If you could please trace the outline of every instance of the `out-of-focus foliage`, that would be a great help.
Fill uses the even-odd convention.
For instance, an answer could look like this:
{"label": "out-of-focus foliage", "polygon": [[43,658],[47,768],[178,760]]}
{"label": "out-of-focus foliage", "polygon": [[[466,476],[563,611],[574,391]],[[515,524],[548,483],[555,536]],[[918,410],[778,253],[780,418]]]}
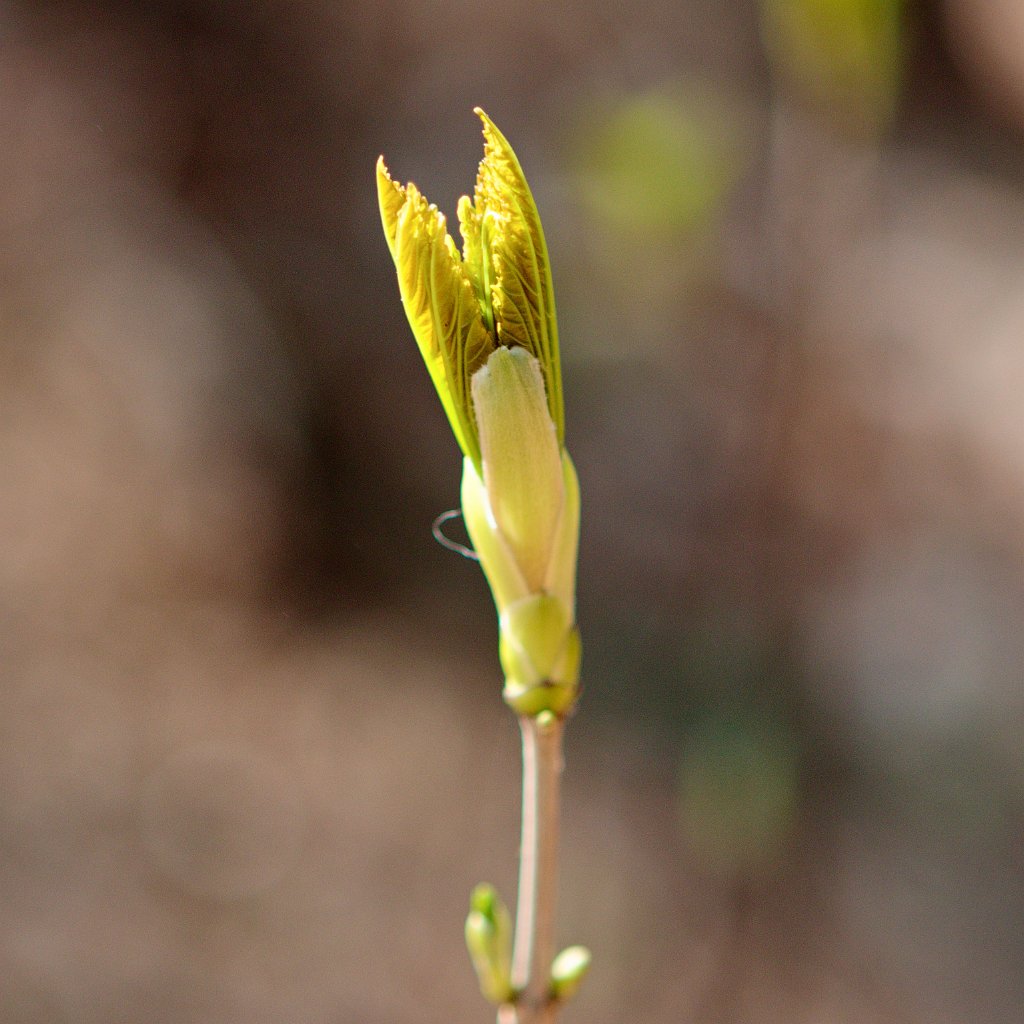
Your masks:
{"label": "out-of-focus foliage", "polygon": [[576,134],[575,169],[587,206],[596,219],[625,240],[643,243],[664,241],[705,228],[717,212],[740,171],[740,146],[735,115],[709,91],[697,91],[652,92],[632,97],[617,98],[588,112]]}
{"label": "out-of-focus foliage", "polygon": [[903,0],[761,0],[764,45],[775,69],[801,96],[837,125],[856,131],[884,129],[893,115],[898,94],[903,56]]}
{"label": "out-of-focus foliage", "polygon": [[687,739],[681,764],[679,786],[681,821],[686,840],[702,861],[718,874],[754,870],[777,862],[785,842],[792,834],[799,805],[797,748],[792,732],[780,717],[751,709],[704,714]]}
{"label": "out-of-focus foliage", "polygon": [[560,285],[560,304],[573,311],[574,288],[586,274],[604,298],[599,308],[590,303],[572,312],[586,323],[572,350],[577,357],[588,352],[636,360],[641,352],[670,343],[673,335],[655,320],[637,316],[637,308],[668,310],[714,278],[720,250],[721,226],[752,153],[753,134],[750,116],[724,89],[679,79],[651,90],[590,98],[582,107],[570,136],[565,175],[579,214],[571,238],[572,271]]}

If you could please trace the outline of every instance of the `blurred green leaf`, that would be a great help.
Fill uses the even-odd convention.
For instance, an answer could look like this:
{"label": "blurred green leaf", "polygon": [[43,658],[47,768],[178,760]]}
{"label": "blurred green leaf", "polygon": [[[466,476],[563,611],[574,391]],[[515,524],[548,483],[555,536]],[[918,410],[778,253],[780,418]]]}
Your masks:
{"label": "blurred green leaf", "polygon": [[765,48],[777,74],[790,83],[805,100],[845,129],[875,131],[884,128],[892,119],[899,91],[903,51],[903,0],[761,0],[762,30]]}
{"label": "blurred green leaf", "polygon": [[738,130],[722,104],[708,94],[651,93],[619,101],[593,109],[578,130],[577,175],[583,199],[597,219],[622,237],[657,241],[700,229],[711,219],[739,174]]}

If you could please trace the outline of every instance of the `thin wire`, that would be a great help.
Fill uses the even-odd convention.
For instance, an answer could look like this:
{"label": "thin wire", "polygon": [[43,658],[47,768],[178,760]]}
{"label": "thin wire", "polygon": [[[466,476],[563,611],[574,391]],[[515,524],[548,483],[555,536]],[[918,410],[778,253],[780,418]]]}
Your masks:
{"label": "thin wire", "polygon": [[456,541],[449,539],[443,532],[442,527],[452,519],[463,517],[460,509],[453,509],[441,513],[434,521],[431,528],[435,540],[442,546],[471,560],[479,561],[479,557],[473,549]]}

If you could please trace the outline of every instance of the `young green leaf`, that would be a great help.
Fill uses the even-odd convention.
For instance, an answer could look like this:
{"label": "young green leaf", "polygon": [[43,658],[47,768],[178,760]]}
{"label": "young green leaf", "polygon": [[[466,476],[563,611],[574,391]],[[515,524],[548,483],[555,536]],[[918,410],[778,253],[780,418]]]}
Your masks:
{"label": "young green leaf", "polygon": [[507,140],[481,108],[475,109],[484,126],[485,147],[472,203],[473,215],[463,219],[467,258],[479,246],[483,260],[482,289],[489,283],[498,341],[505,346],[523,346],[541,363],[551,416],[560,444],[564,442],[564,414],[554,293],[548,252],[538,211],[520,164]]}
{"label": "young green leaf", "polygon": [[411,327],[462,452],[479,464],[480,457],[476,426],[471,409],[471,382],[473,374],[483,365],[496,344],[482,323],[476,295],[452,240],[447,233],[445,217],[411,183],[404,188],[392,180],[382,160],[378,162],[378,185],[383,226],[396,264],[402,301]]}

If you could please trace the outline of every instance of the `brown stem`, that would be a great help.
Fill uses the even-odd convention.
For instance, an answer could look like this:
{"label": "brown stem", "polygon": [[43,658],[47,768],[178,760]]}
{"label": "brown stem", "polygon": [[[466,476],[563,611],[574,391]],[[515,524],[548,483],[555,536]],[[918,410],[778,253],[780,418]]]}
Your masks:
{"label": "brown stem", "polygon": [[514,1024],[555,1024],[558,1006],[550,998],[550,968],[555,955],[555,918],[557,890],[560,801],[560,778],[563,765],[562,745],[564,721],[548,714],[536,718],[520,716],[523,758],[523,788],[519,886],[511,981],[519,995],[515,1007]]}

